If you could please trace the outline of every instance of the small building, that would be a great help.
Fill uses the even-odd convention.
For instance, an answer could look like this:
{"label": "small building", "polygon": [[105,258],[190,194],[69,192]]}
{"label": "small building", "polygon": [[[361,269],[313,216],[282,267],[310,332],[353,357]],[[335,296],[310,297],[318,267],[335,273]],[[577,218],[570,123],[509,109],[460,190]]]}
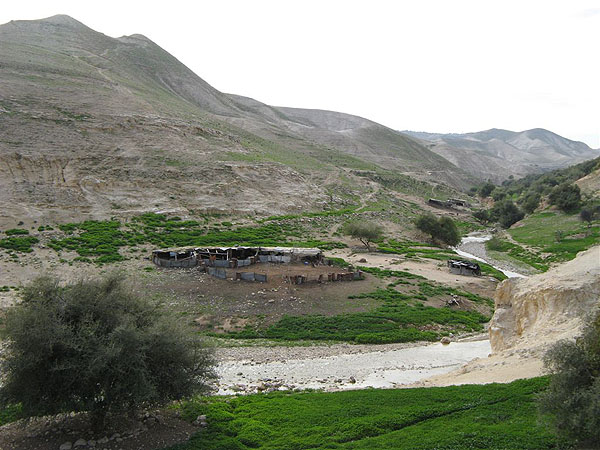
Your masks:
{"label": "small building", "polygon": [[479,264],[468,261],[462,260],[448,260],[447,264],[451,273],[460,275],[479,276],[481,275],[481,269]]}
{"label": "small building", "polygon": [[153,250],[152,261],[160,267],[193,267],[199,264],[214,267],[233,268],[251,265],[259,262],[282,263],[296,263],[319,264],[323,262],[323,255],[321,250],[317,248],[273,247],[256,247],[239,246],[235,247],[200,247],[180,249]]}
{"label": "small building", "polygon": [[174,249],[155,250],[152,254],[152,260],[157,266],[171,268],[184,268],[195,267],[197,264],[197,255],[194,248],[176,248]]}
{"label": "small building", "polygon": [[470,206],[469,203],[464,200],[451,198],[447,200],[442,200],[431,198],[428,200],[428,204],[435,207],[449,209],[456,209],[459,207],[466,208]]}
{"label": "small building", "polygon": [[467,201],[462,199],[451,198],[447,201],[453,205],[467,208],[471,206],[470,205]]}
{"label": "small building", "polygon": [[261,247],[258,251],[258,257],[261,262],[292,263],[308,263],[317,264],[321,263],[323,258],[322,251],[317,248],[306,248],[284,247]]}

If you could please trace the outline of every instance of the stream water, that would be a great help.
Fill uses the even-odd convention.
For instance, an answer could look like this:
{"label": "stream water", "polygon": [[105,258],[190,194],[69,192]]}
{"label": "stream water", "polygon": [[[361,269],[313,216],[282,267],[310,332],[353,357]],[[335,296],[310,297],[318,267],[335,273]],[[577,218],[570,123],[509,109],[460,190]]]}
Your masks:
{"label": "stream water", "polygon": [[485,246],[485,242],[491,239],[491,235],[487,234],[485,235],[476,235],[464,237],[459,245],[453,249],[456,253],[463,257],[488,264],[500,271],[510,278],[525,278],[526,276],[522,274],[497,265],[481,257],[468,252],[464,249],[475,244],[479,244],[479,253],[485,255],[486,253]]}

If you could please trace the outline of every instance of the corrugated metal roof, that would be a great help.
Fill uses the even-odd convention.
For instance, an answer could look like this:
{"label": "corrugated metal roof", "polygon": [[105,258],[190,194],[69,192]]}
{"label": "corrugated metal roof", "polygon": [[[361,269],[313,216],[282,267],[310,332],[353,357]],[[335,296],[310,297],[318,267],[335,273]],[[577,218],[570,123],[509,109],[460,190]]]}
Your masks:
{"label": "corrugated metal roof", "polygon": [[323,252],[318,248],[285,247],[262,247],[242,246],[228,247],[206,246],[200,247],[184,247],[160,249],[154,250],[153,253],[166,252],[186,252],[193,251],[212,250],[223,251],[239,249],[257,250],[258,251],[270,252],[291,253],[303,255],[315,256]]}

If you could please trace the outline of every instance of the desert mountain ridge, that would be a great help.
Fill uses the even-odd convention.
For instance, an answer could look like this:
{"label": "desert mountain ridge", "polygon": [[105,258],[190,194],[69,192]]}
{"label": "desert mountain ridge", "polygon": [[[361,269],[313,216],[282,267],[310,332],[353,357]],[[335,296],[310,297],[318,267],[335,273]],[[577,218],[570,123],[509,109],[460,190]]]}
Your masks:
{"label": "desert mountain ridge", "polygon": [[75,218],[102,218],[117,214],[133,214],[150,210],[173,211],[221,211],[229,213],[273,214],[322,209],[329,201],[329,207],[344,207],[346,198],[372,190],[372,183],[354,173],[358,171],[373,173],[394,171],[420,180],[457,188],[466,187],[473,182],[470,176],[414,139],[366,119],[340,113],[272,107],[248,98],[221,93],[148,38],[138,35],[110,38],[65,15],[38,20],[10,22],[0,26],[0,175],[2,215],[6,220],[22,217],[42,217],[55,221]]}
{"label": "desert mountain ridge", "polygon": [[463,169],[474,175],[497,182],[501,182],[510,176],[519,177],[532,173],[537,173],[565,167],[600,156],[600,149],[592,149],[585,143],[571,140],[545,129],[537,128],[517,132],[501,129],[493,128],[484,131],[461,134],[455,133],[435,133],[408,131],[402,132],[420,140],[427,147],[455,164],[460,164]]}
{"label": "desert mountain ridge", "polygon": [[59,15],[40,20],[12,21],[0,27],[0,221],[11,222],[25,216],[53,221],[107,217],[151,211],[275,214],[341,207],[379,191],[379,179],[411,189],[413,185],[425,191],[465,189],[481,179],[468,173],[471,164],[440,155],[435,145],[357,116],[329,111],[270,106],[253,99],[218,91],[150,39],[138,34],[113,38],[93,30],[70,16]]}

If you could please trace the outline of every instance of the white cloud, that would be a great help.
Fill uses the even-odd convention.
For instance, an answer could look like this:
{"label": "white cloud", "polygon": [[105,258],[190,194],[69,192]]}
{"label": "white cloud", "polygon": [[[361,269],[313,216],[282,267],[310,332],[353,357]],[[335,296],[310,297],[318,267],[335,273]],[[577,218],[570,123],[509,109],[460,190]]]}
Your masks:
{"label": "white cloud", "polygon": [[0,11],[0,23],[15,19],[30,19],[65,13],[110,36],[138,33],[146,35],[178,58],[218,90],[249,96],[269,104],[337,110],[363,116],[397,129],[409,129],[445,132],[465,132],[495,127],[519,130],[542,127],[596,147],[600,146],[600,128],[597,109],[600,103],[598,43],[600,39],[600,19],[596,1],[431,1],[390,2],[382,0],[360,1],[246,1],[242,0],[153,2],[149,1],[22,1],[4,5]]}

